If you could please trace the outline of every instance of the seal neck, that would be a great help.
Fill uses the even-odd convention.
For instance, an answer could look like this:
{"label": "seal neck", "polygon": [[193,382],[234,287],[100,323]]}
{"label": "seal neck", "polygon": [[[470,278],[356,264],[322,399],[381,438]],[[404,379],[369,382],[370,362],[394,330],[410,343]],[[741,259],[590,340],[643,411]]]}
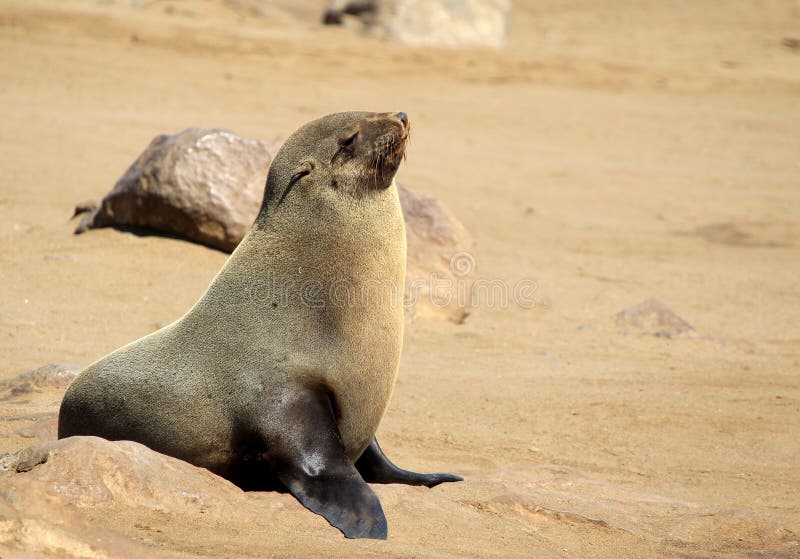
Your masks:
{"label": "seal neck", "polygon": [[337,325],[360,322],[370,313],[394,313],[402,316],[405,277],[406,247],[405,229],[396,188],[390,188],[370,200],[353,200],[346,208],[338,207],[333,211],[317,207],[301,213],[296,205],[281,207],[276,211],[262,214],[213,281],[203,299],[203,309],[213,308],[218,315],[241,312],[240,305],[262,305],[267,312],[281,308],[302,309],[312,322],[320,320]]}

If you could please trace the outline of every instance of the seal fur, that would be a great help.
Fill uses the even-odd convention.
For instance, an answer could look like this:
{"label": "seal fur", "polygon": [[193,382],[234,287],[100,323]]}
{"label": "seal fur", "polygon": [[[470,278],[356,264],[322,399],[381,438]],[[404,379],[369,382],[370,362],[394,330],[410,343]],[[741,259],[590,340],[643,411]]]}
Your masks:
{"label": "seal fur", "polygon": [[388,405],[398,369],[403,335],[402,297],[405,271],[405,232],[394,176],[404,155],[410,125],[404,113],[336,113],[304,125],[285,142],[271,164],[261,208],[255,223],[201,298],[181,319],[100,359],[83,371],[66,392],[59,414],[59,437],[89,435],[138,441],[158,451],[209,469],[247,488],[286,487],[304,506],[323,516],[348,537],[387,538],[387,524],[378,499],[366,482],[429,485],[462,479],[448,474],[418,474],[397,468],[385,456],[373,436]]}

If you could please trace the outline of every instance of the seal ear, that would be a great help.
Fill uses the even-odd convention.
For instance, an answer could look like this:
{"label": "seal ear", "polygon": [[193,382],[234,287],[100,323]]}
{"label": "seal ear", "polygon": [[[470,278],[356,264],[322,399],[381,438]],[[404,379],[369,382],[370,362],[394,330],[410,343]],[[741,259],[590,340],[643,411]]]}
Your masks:
{"label": "seal ear", "polygon": [[297,181],[298,181],[303,177],[311,173],[314,167],[313,163],[309,161],[304,161],[294,171],[291,177],[288,185],[282,194],[277,205],[280,206],[283,201]]}

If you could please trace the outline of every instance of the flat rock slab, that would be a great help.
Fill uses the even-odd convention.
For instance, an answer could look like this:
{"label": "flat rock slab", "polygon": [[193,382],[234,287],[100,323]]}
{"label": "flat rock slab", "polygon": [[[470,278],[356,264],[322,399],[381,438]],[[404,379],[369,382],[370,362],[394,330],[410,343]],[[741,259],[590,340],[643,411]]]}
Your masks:
{"label": "flat rock slab", "polygon": [[[155,137],[100,203],[89,202],[77,205],[76,214],[84,214],[75,233],[102,227],[137,228],[175,236],[228,252],[235,248],[250,228],[260,208],[269,165],[279,147],[280,143],[244,138],[226,130],[193,128],[174,135],[160,135]],[[438,200],[398,185],[407,231],[408,244],[407,315],[412,318],[421,316],[446,318],[461,323],[469,313],[471,300],[462,293],[472,288],[468,273],[452,269],[451,262],[455,255],[474,252],[474,242],[462,224]],[[433,298],[431,285],[435,283],[439,293]]]}
{"label": "flat rock slab", "polygon": [[463,548],[463,534],[475,541],[504,541],[503,547],[490,557],[528,557],[540,546],[582,533],[588,546],[569,550],[576,556],[592,556],[595,546],[619,551],[619,556],[766,556],[791,557],[800,547],[799,536],[773,519],[759,517],[743,509],[721,509],[655,495],[647,484],[619,484],[605,476],[562,465],[532,463],[527,467],[497,469],[493,467],[461,471],[467,481],[431,488],[396,485],[375,485],[390,524],[389,542],[346,540],[322,518],[306,510],[291,495],[274,492],[246,492],[210,472],[130,441],[109,441],[95,437],[72,437],[55,442],[55,417],[67,383],[77,374],[74,368],[50,364],[8,380],[1,386],[0,431],[15,431],[21,415],[51,418],[53,430],[33,438],[0,438],[0,558],[249,557],[487,557],[484,547],[471,553]]}
{"label": "flat rock slab", "polygon": [[[450,487],[428,488],[401,486],[376,486],[393,529],[388,542],[346,541],[321,518],[307,511],[288,494],[245,492],[205,470],[128,441],[111,442],[95,437],[71,437],[60,441],[40,443],[0,459],[0,554],[5,557],[112,557],[191,556],[244,557],[302,557],[305,549],[323,547],[329,557],[478,557],[463,551],[463,543],[446,536],[450,530],[485,541],[497,536],[508,540],[496,557],[530,557],[530,547],[539,539],[558,539],[560,533],[579,531],[594,545],[636,550],[636,556],[715,556],[769,551],[788,557],[797,544],[797,535],[776,523],[758,518],[743,510],[719,510],[648,494],[645,489],[620,484],[570,467],[542,464],[526,468],[467,472],[467,482]],[[575,551],[577,556],[591,556],[591,548]]]}
{"label": "flat rock slab", "polygon": [[235,514],[236,502],[242,498],[243,490],[207,470],[156,452],[138,443],[130,441],[109,441],[96,437],[70,437],[62,440],[41,442],[0,459],[0,471],[5,478],[0,494],[5,496],[13,493],[18,500],[28,491],[32,495],[45,496],[50,505],[87,507],[109,506],[123,501],[126,505],[174,513],[183,513],[188,509],[222,515]]}

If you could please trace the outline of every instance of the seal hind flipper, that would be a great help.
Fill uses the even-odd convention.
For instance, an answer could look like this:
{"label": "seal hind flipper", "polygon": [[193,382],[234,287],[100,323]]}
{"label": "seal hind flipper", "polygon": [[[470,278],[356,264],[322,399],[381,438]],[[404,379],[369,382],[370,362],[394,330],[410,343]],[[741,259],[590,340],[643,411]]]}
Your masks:
{"label": "seal hind flipper", "polygon": [[410,485],[421,485],[432,487],[444,482],[464,481],[462,477],[456,475],[440,473],[432,474],[421,474],[402,469],[393,464],[383,452],[374,436],[366,450],[356,462],[355,466],[364,480],[370,483],[398,483]]}
{"label": "seal hind flipper", "polygon": [[263,429],[267,450],[264,456],[288,490],[308,509],[326,518],[331,525],[339,529],[348,538],[387,539],[387,523],[378,497],[361,477],[346,453],[334,417],[328,394],[311,391],[302,391],[281,403],[279,414],[271,410],[266,417],[280,418],[272,424],[268,419]]}
{"label": "seal hind flipper", "polygon": [[76,234],[80,234],[85,232],[95,226],[94,222],[100,209],[100,205],[97,201],[89,200],[76,205],[71,220],[81,215],[83,215],[79,223],[74,232]]}

